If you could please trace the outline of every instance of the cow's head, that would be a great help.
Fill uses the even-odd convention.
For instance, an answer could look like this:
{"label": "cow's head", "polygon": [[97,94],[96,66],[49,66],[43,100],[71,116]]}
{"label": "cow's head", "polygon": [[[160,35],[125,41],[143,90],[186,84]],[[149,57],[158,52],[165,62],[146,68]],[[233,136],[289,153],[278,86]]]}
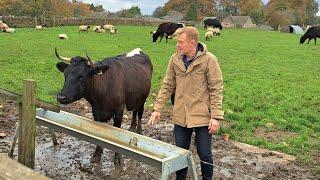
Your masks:
{"label": "cow's head", "polygon": [[300,40],[300,44],[303,44],[308,37],[306,35],[302,35],[304,36],[301,36]]}
{"label": "cow's head", "polygon": [[157,33],[153,33],[152,38],[153,36],[153,42],[156,42],[159,36],[160,35],[156,32]]}
{"label": "cow's head", "polygon": [[78,100],[85,97],[86,88],[87,84],[91,80],[93,75],[103,74],[109,67],[108,65],[102,65],[98,66],[94,64],[88,56],[86,58],[78,56],[70,58],[64,57],[59,55],[56,48],[55,50],[56,56],[61,62],[57,63],[56,66],[59,70],[64,73],[65,80],[63,88],[60,93],[57,94],[57,102],[64,104],[68,104]]}

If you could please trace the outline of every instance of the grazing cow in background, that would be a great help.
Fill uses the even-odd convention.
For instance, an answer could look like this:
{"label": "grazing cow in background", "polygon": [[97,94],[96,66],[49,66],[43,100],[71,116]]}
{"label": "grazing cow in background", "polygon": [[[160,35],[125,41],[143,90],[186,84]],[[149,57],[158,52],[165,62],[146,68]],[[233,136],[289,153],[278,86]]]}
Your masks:
{"label": "grazing cow in background", "polygon": [[204,29],[207,29],[210,25],[211,27],[220,28],[218,29],[222,30],[222,26],[219,20],[217,19],[213,19],[209,18],[207,19],[206,19],[202,22],[204,22]]}
{"label": "grazing cow in background", "polygon": [[[131,52],[125,55],[119,55],[115,57],[109,57],[95,63],[93,63],[87,55],[87,58],[76,56],[72,58],[61,57],[56,50],[56,54],[57,58],[64,62],[60,62],[56,65],[59,70],[64,73],[65,79],[63,88],[60,93],[57,94],[57,101],[62,104],[68,104],[78,100],[84,97],[91,105],[94,118],[94,121],[107,122],[113,117],[113,126],[120,128],[121,127],[123,112],[125,107],[128,111],[133,111],[130,130],[142,134],[141,121],[144,109],[144,105],[149,93],[151,85],[151,79],[153,68],[150,58],[138,48]],[[94,160],[100,160],[103,151],[102,147],[98,146],[97,147],[93,157]],[[116,153],[114,164],[120,164],[120,159],[119,154]],[[138,117],[138,125],[136,120]]]}
{"label": "grazing cow in background", "polygon": [[316,43],[316,39],[317,37],[320,38],[320,26],[313,26],[315,27],[310,27],[306,32],[300,39],[300,44],[303,44],[307,38],[308,40],[309,38],[308,43],[309,45],[310,40],[313,39],[314,39],[315,45]]}
{"label": "grazing cow in background", "polygon": [[160,36],[160,43],[162,39],[165,35],[166,39],[166,42],[168,42],[168,39],[170,35],[171,37],[178,28],[183,28],[184,24],[180,23],[177,23],[168,22],[160,24],[157,30],[153,35],[153,43],[154,41],[155,43]]}
{"label": "grazing cow in background", "polygon": [[157,33],[155,32],[157,31],[150,31],[150,35],[153,36],[153,34]]}
{"label": "grazing cow in background", "polygon": [[178,23],[176,24],[181,24],[183,28],[184,26],[185,28],[185,24],[183,23]]}

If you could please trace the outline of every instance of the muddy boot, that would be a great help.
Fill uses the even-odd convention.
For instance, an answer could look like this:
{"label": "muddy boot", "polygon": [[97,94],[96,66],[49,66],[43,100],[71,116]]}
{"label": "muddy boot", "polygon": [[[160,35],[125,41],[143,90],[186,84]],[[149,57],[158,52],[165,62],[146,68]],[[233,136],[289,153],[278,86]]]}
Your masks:
{"label": "muddy boot", "polygon": [[98,146],[97,147],[90,161],[91,162],[93,163],[100,162],[101,158],[101,153],[102,155],[103,151],[102,147]]}
{"label": "muddy boot", "polygon": [[116,166],[120,166],[121,164],[121,158],[122,158],[121,154],[117,153],[115,153],[114,160],[114,165]]}
{"label": "muddy boot", "polygon": [[129,130],[132,132],[136,132],[136,127],[131,125]]}
{"label": "muddy boot", "polygon": [[142,128],[143,127],[139,126],[138,125],[136,133],[141,134],[142,134]]}

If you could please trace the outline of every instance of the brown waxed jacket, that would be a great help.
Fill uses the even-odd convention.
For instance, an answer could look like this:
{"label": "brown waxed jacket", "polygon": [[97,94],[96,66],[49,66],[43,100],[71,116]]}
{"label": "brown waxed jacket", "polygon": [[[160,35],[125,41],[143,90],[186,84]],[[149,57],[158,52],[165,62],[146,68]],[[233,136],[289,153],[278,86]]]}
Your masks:
{"label": "brown waxed jacket", "polygon": [[195,58],[186,71],[182,58],[176,52],[172,55],[169,61],[165,78],[158,94],[154,108],[154,111],[161,112],[163,109],[168,98],[175,92],[175,103],[173,109],[173,123],[182,126],[190,128],[195,127],[208,126],[210,118],[219,119],[217,120],[223,119],[224,112],[222,110],[222,104],[223,78],[217,58],[207,50],[205,45],[199,42],[200,49],[197,53]]}

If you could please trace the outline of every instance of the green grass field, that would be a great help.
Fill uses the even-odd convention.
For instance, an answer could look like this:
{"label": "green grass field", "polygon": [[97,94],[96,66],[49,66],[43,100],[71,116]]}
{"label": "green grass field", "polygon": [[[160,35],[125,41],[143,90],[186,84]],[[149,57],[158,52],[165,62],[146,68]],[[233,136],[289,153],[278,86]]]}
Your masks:
{"label": "green grass field", "polygon": [[[224,93],[224,100],[225,122],[219,133],[229,133],[231,138],[240,141],[295,155],[305,162],[310,162],[316,158],[319,162],[320,135],[320,44],[314,46],[314,40],[307,44],[299,45],[299,35],[275,32],[252,30],[223,30],[220,37],[215,37],[212,41],[204,42],[204,30],[200,29],[201,41],[206,43],[209,50],[218,57],[223,72],[225,88]],[[78,34],[78,27],[68,27],[51,28],[41,31],[36,31],[32,29],[19,29],[13,34],[0,33],[0,63],[1,67],[0,88],[22,93],[23,79],[31,78],[37,80],[37,88],[38,98],[56,104],[55,96],[64,83],[63,76],[55,67],[57,61],[54,54],[54,50],[56,46],[62,56],[73,56],[78,55],[85,56],[86,51],[93,60],[99,60],[106,57],[128,52],[135,48],[139,47],[151,57],[154,67],[151,94],[158,91],[165,73],[168,60],[170,56],[175,50],[175,43],[173,39],[166,43],[152,43],[149,32],[157,27],[133,26],[119,26],[118,29],[120,33],[116,35],[92,33],[94,32]],[[67,33],[69,40],[60,40],[56,37],[61,33]],[[147,104],[152,104],[154,99],[150,96]]]}

